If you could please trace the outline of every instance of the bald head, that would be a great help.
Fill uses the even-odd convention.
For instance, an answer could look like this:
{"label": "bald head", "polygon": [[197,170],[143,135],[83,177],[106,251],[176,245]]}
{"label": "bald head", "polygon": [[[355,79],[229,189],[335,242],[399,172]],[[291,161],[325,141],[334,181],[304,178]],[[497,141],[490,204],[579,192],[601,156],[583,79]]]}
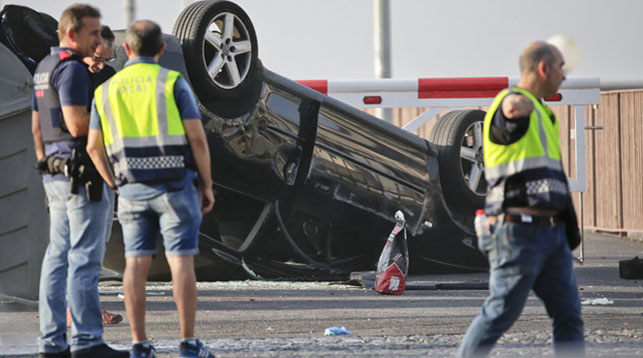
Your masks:
{"label": "bald head", "polygon": [[537,41],[530,44],[524,49],[520,57],[520,69],[522,74],[536,73],[538,64],[543,60],[548,66],[553,66],[558,57],[562,58],[562,55],[558,49],[554,46],[545,42]]}
{"label": "bald head", "polygon": [[160,26],[153,22],[148,20],[141,20],[132,23],[127,30],[126,35],[126,41],[131,51],[136,55],[146,57],[154,57],[159,54],[163,47],[163,43],[162,34]]}

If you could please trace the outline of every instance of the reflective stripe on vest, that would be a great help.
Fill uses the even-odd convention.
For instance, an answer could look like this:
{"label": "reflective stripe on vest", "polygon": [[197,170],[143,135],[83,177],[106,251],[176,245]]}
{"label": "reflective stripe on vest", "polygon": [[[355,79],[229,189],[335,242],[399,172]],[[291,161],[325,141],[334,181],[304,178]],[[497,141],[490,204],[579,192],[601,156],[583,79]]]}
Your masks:
{"label": "reflective stripe on vest", "polygon": [[[118,181],[122,183],[129,182],[148,181],[151,176],[149,171],[155,171],[154,180],[172,180],[181,175],[186,166],[185,157],[190,150],[182,121],[174,100],[174,85],[179,76],[178,72],[165,69],[157,64],[137,63],[126,67],[97,89],[95,94],[97,109],[100,116],[105,146]],[[145,175],[140,175],[141,171],[148,171]]]}

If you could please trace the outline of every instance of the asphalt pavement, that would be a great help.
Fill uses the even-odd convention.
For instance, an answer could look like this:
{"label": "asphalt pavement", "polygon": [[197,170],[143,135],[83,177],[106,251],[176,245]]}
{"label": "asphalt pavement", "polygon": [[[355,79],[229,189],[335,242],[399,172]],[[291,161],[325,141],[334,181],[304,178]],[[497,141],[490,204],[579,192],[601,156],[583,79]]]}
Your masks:
{"label": "asphalt pavement", "polygon": [[[445,283],[470,283],[474,288],[487,281],[487,274],[429,275],[409,277],[408,283],[429,289],[406,291],[402,296],[387,296],[356,286],[327,282],[291,282],[257,281],[203,282],[198,284],[197,336],[214,349],[218,357],[454,357],[458,344],[471,321],[477,314],[487,293],[486,289],[435,289]],[[618,262],[636,256],[643,257],[643,240],[586,232],[585,261],[575,264],[583,307],[588,357],[643,357],[643,280],[619,279]],[[542,304],[537,297],[531,294],[522,316],[498,343],[490,357],[553,357],[551,346],[551,323]],[[5,297],[0,302],[0,357],[37,357],[38,318],[37,305]],[[169,283],[149,283],[148,288],[147,333],[154,340],[160,358],[178,356],[178,323]],[[101,299],[106,310],[125,314],[120,282],[101,282]],[[128,350],[130,343],[129,327],[126,319],[119,324],[105,327],[104,339],[112,346]],[[352,333],[339,336],[323,336],[328,327],[343,327]]]}

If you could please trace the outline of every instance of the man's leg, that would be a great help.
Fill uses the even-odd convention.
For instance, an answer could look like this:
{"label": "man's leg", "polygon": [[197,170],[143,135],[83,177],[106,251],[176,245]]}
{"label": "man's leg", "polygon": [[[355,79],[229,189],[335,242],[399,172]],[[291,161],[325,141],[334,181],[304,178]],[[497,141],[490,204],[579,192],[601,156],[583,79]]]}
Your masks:
{"label": "man's leg", "polygon": [[[112,189],[106,186],[106,200],[108,204],[108,208],[106,211],[105,244],[106,248],[110,238],[111,238],[113,224],[114,218],[115,196],[115,191]],[[103,325],[107,325],[116,324],[122,321],[122,315],[113,313],[107,311],[101,304],[102,319]]]}
{"label": "man's leg", "polygon": [[72,327],[72,351],[80,350],[95,346],[103,343],[102,335],[103,331],[98,288],[98,283],[104,252],[105,211],[107,210],[107,201],[89,201],[86,196],[85,188],[80,186],[77,194],[73,195],[67,206],[70,228],[70,238],[68,292],[69,305],[74,323]]}
{"label": "man's leg", "polygon": [[496,269],[490,274],[490,295],[483,304],[481,312],[474,320],[468,329],[459,348],[458,358],[471,357],[486,357],[497,341],[502,335],[519,317],[529,294],[534,277],[512,273]]}
{"label": "man's leg", "polygon": [[574,270],[572,256],[565,237],[565,228],[562,224],[557,230],[558,247],[546,263],[539,277],[534,285],[534,291],[544,302],[549,315],[553,320],[552,326],[553,332],[553,343],[557,356],[564,357],[584,357],[584,325],[581,315],[580,299]]}
{"label": "man's leg", "polygon": [[164,240],[165,252],[172,274],[174,293],[179,319],[182,340],[179,345],[179,357],[189,358],[202,357],[214,358],[214,354],[195,337],[195,321],[197,298],[196,279],[194,269],[194,255],[198,254],[198,232],[201,221],[200,203],[198,193],[195,186],[189,185],[179,191],[169,192],[154,199],[149,203],[159,215],[159,224]]}
{"label": "man's leg", "polygon": [[145,285],[152,258],[156,253],[156,240],[158,229],[156,214],[150,211],[147,200],[129,200],[119,195],[118,208],[118,216],[122,229],[125,248],[126,266],[123,278],[123,286],[125,299],[126,311],[129,321],[133,342],[139,342],[147,340],[145,329],[145,316],[146,296]]}
{"label": "man's leg", "polygon": [[69,195],[69,183],[61,181],[44,184],[49,204],[50,220],[50,228],[49,243],[42,264],[41,271],[39,297],[39,322],[42,335],[38,340],[39,352],[46,353],[53,353],[60,352],[68,348],[65,323],[66,292],[68,263],[67,256],[69,248],[69,222],[67,217],[65,200]]}
{"label": "man's leg", "polygon": [[201,223],[200,200],[195,186],[189,185],[182,190],[173,192],[169,192],[153,200],[152,204],[159,216],[159,226],[164,239],[165,252],[172,275],[174,295],[178,311],[181,334],[181,338],[194,338],[194,332],[197,298],[196,279],[194,269],[194,255],[198,254],[198,231]]}
{"label": "man's leg", "polygon": [[174,297],[176,302],[182,339],[179,345],[179,357],[186,358],[192,358],[201,357],[214,358],[214,354],[195,337],[195,321],[197,297],[196,279],[194,269],[194,255],[198,254],[198,232],[201,222],[201,217],[199,196],[195,186],[189,185],[182,190],[174,192],[169,192],[156,198],[151,204],[159,215],[159,225],[164,239],[165,253],[172,273],[174,292]]}
{"label": "man's leg", "polygon": [[146,293],[145,286],[150,265],[152,260],[150,255],[145,257],[126,257],[126,265],[123,277],[123,288],[126,311],[129,321],[133,341],[138,342],[147,340],[145,329]]}
{"label": "man's leg", "polygon": [[458,353],[458,358],[481,357],[487,356],[499,338],[518,318],[523,308],[542,263],[543,256],[540,252],[538,242],[538,234],[529,226],[514,223],[498,222],[494,235],[495,244],[488,256],[491,269],[489,286],[490,295],[483,304],[481,313],[474,320],[468,329],[459,348]]}
{"label": "man's leg", "polygon": [[168,263],[170,267],[172,276],[174,298],[177,306],[181,334],[181,338],[190,338],[194,337],[194,332],[197,298],[196,277],[195,277],[193,256],[175,256],[171,257],[167,257]]}

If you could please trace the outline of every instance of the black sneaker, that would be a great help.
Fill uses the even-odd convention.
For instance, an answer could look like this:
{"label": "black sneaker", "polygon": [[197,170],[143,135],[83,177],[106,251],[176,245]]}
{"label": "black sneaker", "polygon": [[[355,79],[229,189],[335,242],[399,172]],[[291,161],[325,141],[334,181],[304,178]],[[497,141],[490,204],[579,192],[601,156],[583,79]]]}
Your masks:
{"label": "black sneaker", "polygon": [[65,351],[53,353],[39,353],[39,358],[70,358],[71,356],[69,348],[69,346]]}
{"label": "black sneaker", "polygon": [[100,344],[88,348],[72,352],[71,353],[71,358],[129,358],[130,356],[129,352],[125,351],[115,350],[105,344]]}

